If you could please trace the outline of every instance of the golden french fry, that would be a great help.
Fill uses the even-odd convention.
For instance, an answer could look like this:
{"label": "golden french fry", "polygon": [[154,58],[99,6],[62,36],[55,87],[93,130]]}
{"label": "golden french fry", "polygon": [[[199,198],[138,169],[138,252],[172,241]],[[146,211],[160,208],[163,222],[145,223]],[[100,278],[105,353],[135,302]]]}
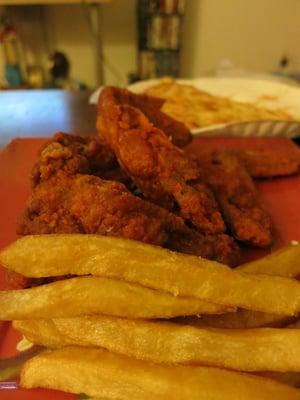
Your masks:
{"label": "golden french fry", "polygon": [[[285,316],[281,316],[277,314],[271,314],[262,312],[239,309],[235,313],[218,316],[204,316],[200,319],[192,319],[194,320],[189,322],[197,326],[207,326],[219,328],[243,329],[263,327],[277,327],[285,325],[289,322],[289,318]],[[288,277],[297,277],[300,273],[300,245],[295,245],[291,244],[267,256],[255,261],[239,266],[237,269],[243,272],[250,273],[273,275]]]}
{"label": "golden french fry", "polygon": [[287,328],[296,329],[300,329],[300,320],[298,320],[288,325]]}
{"label": "golden french fry", "polygon": [[167,322],[151,322],[139,320],[128,320],[119,318],[100,316],[63,319],[28,321],[14,321],[14,327],[22,332],[25,337],[36,344],[52,347],[59,347],[71,345],[103,347],[113,352],[139,359],[159,363],[188,363],[219,367],[243,371],[300,371],[300,329],[260,329],[238,330],[204,329]]}
{"label": "golden french fry", "polygon": [[244,272],[255,274],[264,274],[278,276],[288,277],[292,278],[300,275],[300,244],[290,244],[262,258],[246,264],[237,267],[237,270]]}
{"label": "golden french fry", "polygon": [[0,262],[10,269],[28,276],[38,277],[64,275],[68,274],[81,275],[89,274],[124,280],[147,287],[162,290],[176,295],[199,298],[206,301],[224,305],[283,315],[295,315],[300,309],[300,283],[292,279],[262,275],[254,275],[233,270],[216,262],[197,257],[169,251],[160,247],[115,237],[108,237],[99,235],[71,234],[67,235],[53,235],[27,236],[17,241],[1,253]]}
{"label": "golden french fry", "polygon": [[251,400],[255,399],[272,400],[300,400],[300,392],[293,388],[271,380],[244,373],[234,372],[210,367],[184,366],[177,365],[167,366],[150,363],[114,354],[101,349],[74,347],[66,347],[55,351],[41,354],[26,362],[21,374],[21,386],[26,388],[43,387],[61,390],[78,394],[83,393],[90,396],[124,400],[154,400],[158,399],[191,400],[212,400],[236,399]]}
{"label": "golden french fry", "polygon": [[228,313],[220,315],[201,315],[201,317],[183,317],[178,319],[178,322],[198,327],[206,327],[230,329],[246,329],[268,327],[280,327],[284,326],[293,320],[293,318],[276,314],[265,313],[263,312],[246,310],[242,309],[238,309],[235,313]]}
{"label": "golden french fry", "polygon": [[285,373],[277,372],[268,371],[264,372],[259,372],[254,374],[256,375],[275,380],[284,384],[299,388],[300,386],[300,372],[283,372]]}
{"label": "golden french fry", "polygon": [[218,305],[210,304],[194,298],[188,298],[176,297],[164,292],[150,289],[129,283],[106,278],[90,277],[80,277],[63,280],[44,285],[22,290],[0,291],[0,320],[27,319],[33,319],[63,317],[70,317],[82,315],[102,314],[133,318],[169,318],[180,315],[189,315],[210,312],[217,312],[221,310]]}

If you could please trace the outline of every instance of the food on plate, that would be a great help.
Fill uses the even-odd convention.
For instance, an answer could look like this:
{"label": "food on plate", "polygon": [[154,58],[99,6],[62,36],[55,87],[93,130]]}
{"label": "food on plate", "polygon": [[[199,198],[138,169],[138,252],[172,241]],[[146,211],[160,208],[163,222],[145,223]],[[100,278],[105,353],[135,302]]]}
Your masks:
{"label": "food on plate", "polygon": [[[43,353],[25,363],[21,373],[21,386],[27,388],[42,387],[114,399],[117,394],[116,384],[125,400],[134,395],[134,388],[140,388],[136,398],[142,394],[143,398],[170,397],[179,381],[181,393],[177,391],[173,398],[206,398],[224,399],[224,392],[228,398],[263,398],[282,396],[300,396],[298,391],[277,382],[283,380],[289,384],[295,384],[296,380],[290,378],[291,372],[299,372],[298,344],[300,335],[299,326],[292,326],[288,329],[218,329],[196,326],[184,319],[176,318],[169,322],[160,320],[183,315],[199,315],[199,321],[206,318],[205,313],[231,313],[241,320],[240,312],[234,312],[235,305],[243,305],[278,313],[277,317],[282,318],[299,311],[300,283],[291,279],[263,274],[268,264],[282,261],[287,276],[292,272],[289,264],[296,260],[298,246],[292,246],[267,257],[265,262],[258,260],[262,270],[255,266],[256,261],[242,267],[243,272],[202,258],[181,254],[155,246],[121,238],[87,234],[49,235],[24,236],[0,252],[0,262],[9,269],[36,279],[64,279],[29,289],[0,292],[0,319],[14,320],[14,327],[35,344],[61,349]],[[268,379],[266,370],[278,374]],[[271,265],[269,273],[276,273],[276,268]],[[198,298],[205,295],[211,304]],[[263,375],[258,377],[248,372]],[[245,372],[234,372],[227,369]]]}
{"label": "food on plate", "polygon": [[32,183],[34,187],[41,182],[47,180],[61,171],[69,175],[73,175],[78,173],[83,174],[97,175],[101,176],[106,174],[109,171],[119,170],[117,161],[112,151],[104,143],[99,137],[84,137],[57,132],[53,137],[41,150],[37,161],[34,165],[32,172]]}
{"label": "food on plate", "polygon": [[242,149],[235,149],[205,148],[197,151],[197,159],[200,165],[213,162],[217,154],[224,154],[224,156],[232,155],[237,157],[252,178],[259,179],[263,179],[293,175],[299,173],[300,169],[300,151],[296,149],[292,151],[286,152],[263,149],[250,150]]}
{"label": "food on plate", "polygon": [[212,155],[210,162],[203,163],[202,166],[206,182],[212,190],[222,211],[225,221],[236,239],[240,241],[252,244],[259,247],[266,247],[270,245],[272,241],[272,230],[270,217],[263,205],[253,181],[243,166],[235,155],[229,153],[215,151]]}
{"label": "food on plate", "polygon": [[[21,386],[26,388],[43,387],[109,399],[243,399],[300,399],[299,391],[276,382],[282,380],[294,385],[297,381],[288,374],[300,373],[300,332],[297,320],[300,309],[300,282],[295,279],[299,272],[299,246],[290,246],[267,257],[232,270],[228,265],[238,265],[240,250],[233,238],[226,234],[229,227],[239,240],[257,246],[268,246],[271,241],[271,224],[248,172],[255,177],[282,175],[295,171],[295,161],[289,156],[276,165],[272,154],[262,163],[256,154],[233,150],[204,152],[198,162],[175,145],[183,146],[192,139],[189,130],[161,111],[164,100],[143,95],[136,95],[122,89],[108,87],[103,89],[99,102],[97,127],[99,136],[89,139],[58,133],[42,150],[32,172],[33,192],[18,226],[18,233],[26,235],[0,252],[0,261],[17,290],[0,291],[0,320],[13,320],[15,328],[35,344],[61,349],[42,353],[25,364],[21,374]],[[265,329],[265,325],[285,327],[280,329]],[[269,372],[273,373],[272,380],[265,378]],[[244,329],[252,326],[260,329]]]}
{"label": "food on plate", "polygon": [[197,327],[205,327],[225,329],[247,329],[262,328],[266,327],[271,328],[278,328],[285,327],[289,322],[293,321],[295,317],[285,315],[268,313],[266,312],[255,311],[238,308],[232,315],[229,313],[225,313],[221,315],[202,315],[201,318],[192,316],[193,317],[187,317],[177,318],[178,323],[191,325]]}
{"label": "food on plate", "polygon": [[159,82],[148,88],[145,92],[146,95],[162,98],[166,100],[161,110],[175,119],[182,122],[190,129],[200,128],[212,125],[237,122],[260,120],[293,120],[293,117],[285,111],[279,110],[271,110],[251,104],[234,101],[225,97],[215,96],[204,91],[198,89],[191,85],[181,84],[170,78],[164,78]]}
{"label": "food on plate", "polygon": [[117,236],[133,239],[157,245],[165,246],[172,249],[214,259],[230,265],[236,265],[239,258],[239,248],[232,238],[225,234],[211,235],[205,235],[188,228],[181,218],[156,205],[133,195],[121,182],[107,181],[95,176],[78,174],[70,175],[60,172],[36,186],[18,225],[18,233],[23,235],[34,234],[67,233],[96,233],[104,235]]}
{"label": "food on plate", "polygon": [[127,282],[112,279],[90,276],[85,276],[66,279],[35,287],[21,290],[0,291],[0,320],[53,318],[100,314],[132,318],[171,318],[176,316],[206,313],[224,312],[226,307],[213,304],[193,298],[174,296],[162,291],[154,290]]}
{"label": "food on plate", "polygon": [[297,321],[288,325],[288,328],[295,329],[300,329],[300,320],[298,319]]}
{"label": "food on plate", "polygon": [[256,375],[274,380],[278,381],[278,382],[298,388],[300,387],[300,373],[298,372],[287,372],[283,373],[279,372],[265,371],[267,372],[255,373],[255,375]]}
{"label": "food on plate", "polygon": [[271,380],[245,374],[215,368],[198,366],[164,365],[155,364],[114,354],[101,349],[73,347],[64,348],[41,354],[26,362],[21,374],[21,385],[26,388],[47,387],[74,393],[84,393],[90,396],[124,400],[130,399],[135,400],[143,399],[148,400],[157,399],[206,400],[210,398],[215,400],[234,399],[252,400],[256,398],[267,400],[300,399],[300,394],[298,390]]}
{"label": "food on plate", "polygon": [[[41,277],[65,275],[93,275],[122,280],[150,288],[165,291],[176,296],[191,297],[218,304],[289,316],[293,316],[300,311],[300,282],[289,278],[260,274],[256,275],[232,269],[222,264],[199,257],[173,252],[160,247],[121,238],[97,235],[75,234],[73,235],[52,235],[28,236],[20,239],[1,253],[1,261],[6,267],[28,276]],[[17,255],[19,251],[23,258],[16,257],[16,263],[12,257],[7,263],[10,247]]]}
{"label": "food on plate", "polygon": [[197,163],[190,158],[180,149],[172,144],[161,130],[153,126],[144,114],[139,110],[128,105],[119,105],[112,102],[111,107],[107,108],[107,98],[111,94],[103,88],[99,100],[98,128],[101,136],[109,145],[117,156],[118,161],[143,194],[150,200],[173,211],[178,210],[179,215],[198,229],[207,233],[217,233],[224,232],[225,225],[213,195],[204,182]]}
{"label": "food on plate", "polygon": [[231,150],[239,159],[253,178],[269,178],[293,175],[299,173],[300,169],[300,151],[288,152],[290,153],[285,152],[265,150]]}
{"label": "food on plate", "polygon": [[192,136],[188,128],[184,124],[177,120],[162,112],[161,109],[165,101],[156,97],[151,97],[144,94],[137,94],[133,93],[128,90],[115,87],[108,86],[103,89],[105,92],[105,96],[103,100],[104,104],[102,105],[108,109],[116,105],[122,105],[127,104],[140,110],[149,119],[152,124],[164,132],[176,146],[183,146],[191,142]]}
{"label": "food on plate", "polygon": [[256,274],[263,274],[293,278],[300,276],[300,243],[292,243],[287,246],[273,252],[264,257],[248,263],[240,265],[237,269],[241,271]]}
{"label": "food on plate", "polygon": [[260,329],[236,330],[200,328],[181,325],[170,322],[131,320],[106,316],[86,316],[77,318],[29,321],[15,321],[14,325],[27,339],[36,344],[49,347],[61,347],[71,345],[105,348],[110,351],[138,359],[159,363],[184,363],[219,367],[243,371],[278,371],[283,372],[300,371],[300,329],[276,329],[264,328]]}
{"label": "food on plate", "polygon": [[[181,323],[186,323],[197,326],[206,326],[218,328],[239,329],[244,329],[264,327],[279,327],[287,325],[291,318],[283,315],[273,314],[249,310],[239,309],[234,313],[208,317],[203,315],[201,318],[185,318],[181,319]],[[300,244],[291,244],[253,262],[241,265],[236,269],[243,272],[257,274],[263,274],[293,278],[300,276]]]}

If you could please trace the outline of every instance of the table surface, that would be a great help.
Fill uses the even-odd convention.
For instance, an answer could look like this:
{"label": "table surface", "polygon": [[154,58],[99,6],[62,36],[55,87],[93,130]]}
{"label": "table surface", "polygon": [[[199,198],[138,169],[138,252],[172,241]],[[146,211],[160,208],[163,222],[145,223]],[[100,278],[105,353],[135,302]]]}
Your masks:
{"label": "table surface", "polygon": [[48,137],[58,130],[80,134],[84,136],[96,133],[96,106],[88,104],[88,100],[91,93],[88,91],[82,91],[76,92],[57,90],[22,90],[20,91],[4,91],[0,92],[0,146],[3,146],[16,137]]}

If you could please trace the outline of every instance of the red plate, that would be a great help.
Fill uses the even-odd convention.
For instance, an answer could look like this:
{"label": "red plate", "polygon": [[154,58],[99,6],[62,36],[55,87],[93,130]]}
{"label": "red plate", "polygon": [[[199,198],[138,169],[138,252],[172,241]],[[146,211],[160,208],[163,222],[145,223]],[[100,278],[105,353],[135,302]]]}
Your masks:
{"label": "red plate", "polygon": [[[0,154],[0,228],[0,249],[16,239],[15,228],[17,217],[24,208],[26,200],[30,194],[29,175],[39,149],[45,143],[46,139],[17,139],[10,143]],[[288,243],[292,240],[300,240],[300,214],[299,210],[300,188],[300,176],[276,179],[258,183],[258,187],[276,228],[276,240],[272,250]],[[295,150],[296,146],[287,138],[245,138],[204,137],[195,139],[192,144],[188,146],[188,151],[196,156],[200,149],[211,147],[230,148],[243,148],[250,149],[265,148],[289,152]],[[47,390],[26,390],[17,388],[13,381],[7,388],[0,389],[0,400],[7,400],[64,400],[75,399],[75,396],[59,392]],[[21,355],[16,349],[17,342],[21,339],[19,334],[12,329],[9,323],[0,322],[0,374],[7,360]],[[244,259],[254,258],[264,255],[267,251],[244,250]],[[0,266],[0,289],[5,289],[4,271]]]}

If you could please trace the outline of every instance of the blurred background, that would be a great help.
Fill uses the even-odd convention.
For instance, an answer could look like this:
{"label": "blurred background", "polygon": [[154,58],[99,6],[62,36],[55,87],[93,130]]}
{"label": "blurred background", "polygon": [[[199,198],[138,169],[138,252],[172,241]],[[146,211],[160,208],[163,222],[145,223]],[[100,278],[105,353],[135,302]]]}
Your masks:
{"label": "blurred background", "polygon": [[110,0],[98,0],[91,3],[78,0],[1,0],[0,13],[0,89],[37,88],[60,88],[76,90],[93,89],[103,84],[123,86],[138,80],[168,75],[186,78],[217,75],[226,76],[264,75],[287,78],[300,82],[300,52],[299,48],[300,28],[300,0]]}

